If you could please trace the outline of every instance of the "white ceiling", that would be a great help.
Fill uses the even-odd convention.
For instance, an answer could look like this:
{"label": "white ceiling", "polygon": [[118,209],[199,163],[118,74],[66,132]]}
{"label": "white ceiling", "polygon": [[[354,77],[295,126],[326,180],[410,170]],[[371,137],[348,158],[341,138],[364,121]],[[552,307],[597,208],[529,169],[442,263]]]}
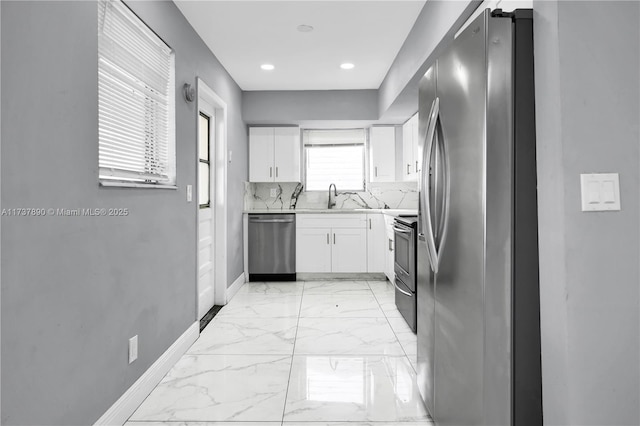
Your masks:
{"label": "white ceiling", "polygon": [[[378,89],[426,1],[415,0],[369,1],[242,1],[196,1],[174,0],[177,6],[200,36],[243,90],[315,90]],[[309,33],[298,32],[297,27],[302,24],[311,25],[315,29]],[[267,62],[276,66],[274,71],[262,71],[259,66]],[[345,62],[356,64],[353,70],[342,70],[339,65]]]}

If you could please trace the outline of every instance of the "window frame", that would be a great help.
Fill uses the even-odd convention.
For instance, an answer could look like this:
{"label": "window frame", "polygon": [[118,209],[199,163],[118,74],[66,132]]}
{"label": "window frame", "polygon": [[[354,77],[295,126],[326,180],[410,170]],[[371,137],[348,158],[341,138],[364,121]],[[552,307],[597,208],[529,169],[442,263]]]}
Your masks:
{"label": "window frame", "polygon": [[366,128],[331,129],[324,129],[307,128],[301,129],[302,135],[303,167],[302,179],[304,187],[303,192],[318,193],[328,191],[329,187],[328,185],[326,190],[317,190],[319,189],[309,190],[307,187],[307,180],[308,176],[307,169],[308,159],[307,146],[313,147],[314,144],[305,144],[304,131],[329,131],[352,130],[363,130],[364,138],[362,144],[357,143],[339,144],[331,144],[315,145],[316,146],[336,147],[343,146],[357,146],[362,145],[362,188],[358,189],[346,188],[337,188],[337,191],[358,192],[362,192],[366,191],[367,185],[367,170],[368,132]]}
{"label": "window frame", "polygon": [[[211,124],[213,118],[215,121],[215,116],[211,115],[211,116],[204,112],[201,109],[198,113],[198,118],[203,117],[207,119],[207,128],[208,132],[207,137],[207,159],[203,160],[200,156],[200,140],[198,146],[198,166],[200,166],[200,164],[208,164],[208,176],[207,174],[209,192],[208,195],[208,203],[204,204],[200,204],[198,199],[199,209],[211,208],[211,132],[212,128]],[[200,171],[198,167],[198,197],[199,197],[200,183]],[[198,126],[198,131],[200,129]]]}
{"label": "window frame", "polygon": [[[142,28],[143,35],[148,37],[151,42],[164,45],[168,50],[168,68],[166,100],[166,170],[167,179],[157,178],[149,178],[150,173],[146,174],[132,170],[123,169],[119,172],[114,172],[114,168],[100,163],[102,159],[98,158],[98,182],[101,187],[146,188],[163,189],[177,189],[177,149],[176,126],[176,96],[175,91],[176,83],[175,78],[176,74],[175,51],[143,20],[121,0],[101,0],[97,2],[98,8],[98,27],[102,19],[106,19],[105,14],[110,13],[109,8],[119,8],[121,14],[125,15],[123,19],[128,19],[136,26]],[[149,144],[146,140],[141,144],[145,146],[145,158],[151,155],[149,149],[153,152],[158,150],[161,145],[157,143]],[[101,132],[101,109],[99,100],[98,107],[98,154],[101,148],[100,136]],[[99,64],[103,55],[99,46],[97,58]],[[98,28],[98,43],[100,47],[101,29]],[[148,80],[139,79],[145,86],[149,85]],[[103,80],[98,73],[98,85]],[[144,118],[149,119],[148,111],[145,111]],[[99,86],[97,95],[101,97],[101,90]],[[132,90],[136,90],[135,86],[131,85]],[[137,172],[141,177],[134,177]],[[107,173],[110,168],[112,175]],[[118,68],[123,65],[115,64]],[[150,66],[146,62],[144,66]],[[109,77],[113,74],[105,74]]]}

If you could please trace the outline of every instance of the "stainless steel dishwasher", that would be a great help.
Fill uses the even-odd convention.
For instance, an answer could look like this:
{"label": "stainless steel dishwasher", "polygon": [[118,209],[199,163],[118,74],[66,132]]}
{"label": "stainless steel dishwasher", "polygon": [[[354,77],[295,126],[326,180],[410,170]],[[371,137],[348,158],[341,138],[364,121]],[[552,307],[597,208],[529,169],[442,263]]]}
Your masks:
{"label": "stainless steel dishwasher", "polygon": [[248,253],[249,281],[296,281],[295,267],[296,244],[295,221],[295,214],[249,214],[248,227]]}

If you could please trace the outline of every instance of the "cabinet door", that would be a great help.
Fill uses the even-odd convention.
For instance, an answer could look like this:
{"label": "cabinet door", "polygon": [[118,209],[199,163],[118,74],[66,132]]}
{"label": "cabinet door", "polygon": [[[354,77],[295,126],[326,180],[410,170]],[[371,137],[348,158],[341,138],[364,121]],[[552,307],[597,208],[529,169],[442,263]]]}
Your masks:
{"label": "cabinet door", "polygon": [[331,229],[327,228],[296,228],[296,272],[331,272]]}
{"label": "cabinet door", "polygon": [[394,230],[393,232],[394,217],[387,215],[383,215],[384,219],[385,227],[385,270],[385,274],[389,280],[393,283],[395,274],[394,269],[395,258],[394,243]]}
{"label": "cabinet door", "polygon": [[372,127],[370,135],[370,182],[390,182],[395,181],[395,127],[390,126],[384,127]]}
{"label": "cabinet door", "polygon": [[367,268],[367,241],[365,228],[336,228],[332,230],[332,272],[366,272]]}
{"label": "cabinet door", "polygon": [[372,273],[381,273],[385,271],[386,267],[386,235],[384,219],[382,214],[367,214],[367,272]]}
{"label": "cabinet door", "polygon": [[249,130],[249,153],[250,157],[249,174],[249,182],[274,182],[274,128],[268,127],[251,127]]}
{"label": "cabinet door", "polygon": [[414,160],[413,137],[413,125],[410,119],[403,126],[403,155],[402,168],[401,172],[403,181],[410,181],[415,180],[415,165]]}
{"label": "cabinet door", "polygon": [[412,129],[411,127],[412,135],[413,163],[413,168],[414,178],[413,180],[417,181],[418,177],[418,173],[420,170],[420,166],[421,160],[418,153],[419,137],[419,116],[417,112],[411,120],[412,122]]}
{"label": "cabinet door", "polygon": [[300,129],[297,127],[280,127],[275,129],[275,169],[274,174],[276,182],[301,182],[300,161],[301,152],[300,139]]}

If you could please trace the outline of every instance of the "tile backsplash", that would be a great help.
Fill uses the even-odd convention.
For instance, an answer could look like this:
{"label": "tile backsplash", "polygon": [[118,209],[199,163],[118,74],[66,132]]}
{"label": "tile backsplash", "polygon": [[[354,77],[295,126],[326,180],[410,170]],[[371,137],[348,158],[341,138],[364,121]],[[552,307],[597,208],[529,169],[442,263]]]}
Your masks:
{"label": "tile backsplash", "polygon": [[[302,184],[293,182],[269,183],[255,183],[245,182],[244,210],[286,210],[294,208],[301,209],[326,209],[328,202],[328,190],[306,192],[302,190],[297,197],[292,197]],[[418,209],[418,203],[417,182],[396,182],[392,183],[369,183],[365,191],[340,191],[339,187],[334,209],[346,209],[367,208],[378,209],[382,208],[401,209]],[[276,196],[271,196],[273,188]]]}

